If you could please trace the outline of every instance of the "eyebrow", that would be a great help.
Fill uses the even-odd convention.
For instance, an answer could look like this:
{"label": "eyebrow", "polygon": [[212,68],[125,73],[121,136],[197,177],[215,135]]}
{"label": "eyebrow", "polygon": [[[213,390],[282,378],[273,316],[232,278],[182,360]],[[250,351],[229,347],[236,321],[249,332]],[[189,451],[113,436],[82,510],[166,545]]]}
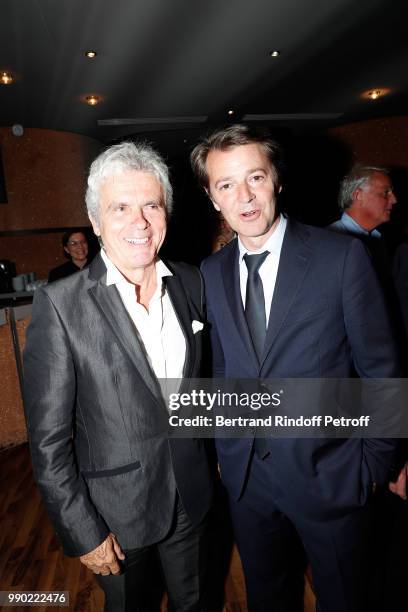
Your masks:
{"label": "eyebrow", "polygon": [[[157,200],[153,199],[147,201],[139,205],[142,207],[147,206],[154,204],[164,208],[165,208],[165,204],[164,203],[163,198],[159,197]],[[118,206],[122,206],[131,207],[135,205],[127,202],[125,202],[118,200],[120,201],[114,201],[109,204],[107,210],[111,210],[116,207]]]}
{"label": "eyebrow", "polygon": [[144,206],[153,205],[151,204],[156,205],[161,207],[165,207],[164,202],[162,199],[163,198],[160,198],[156,200],[150,200],[146,202],[141,205],[142,207]]}
{"label": "eyebrow", "polygon": [[114,201],[110,202],[107,208],[108,210],[112,210],[114,207],[121,206],[128,206],[130,205],[125,202],[117,201]]}
{"label": "eyebrow", "polygon": [[[246,175],[250,175],[256,172],[263,172],[267,175],[268,171],[265,167],[255,167],[257,168],[250,169]],[[215,183],[215,187],[216,187],[220,184],[219,183],[227,182],[233,180],[233,177],[227,177],[229,176],[222,178],[218,179]]]}

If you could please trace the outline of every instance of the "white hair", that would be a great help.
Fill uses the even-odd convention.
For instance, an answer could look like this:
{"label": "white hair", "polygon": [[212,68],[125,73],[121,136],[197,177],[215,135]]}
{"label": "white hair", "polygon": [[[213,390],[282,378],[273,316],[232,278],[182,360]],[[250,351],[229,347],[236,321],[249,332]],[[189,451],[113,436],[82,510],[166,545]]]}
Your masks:
{"label": "white hair", "polygon": [[131,170],[135,170],[150,173],[156,178],[162,187],[164,202],[167,213],[171,213],[173,198],[173,192],[169,177],[169,170],[161,156],[154,150],[152,146],[146,143],[123,142],[111,146],[98,156],[91,165],[88,178],[85,198],[88,216],[95,221],[99,221],[99,200],[101,185],[107,178]]}
{"label": "white hair", "polygon": [[353,201],[353,195],[356,189],[368,186],[374,173],[379,172],[388,175],[389,171],[385,168],[381,167],[356,165],[352,169],[349,174],[344,177],[341,183],[340,188],[338,202],[341,209],[345,210],[351,206]]}

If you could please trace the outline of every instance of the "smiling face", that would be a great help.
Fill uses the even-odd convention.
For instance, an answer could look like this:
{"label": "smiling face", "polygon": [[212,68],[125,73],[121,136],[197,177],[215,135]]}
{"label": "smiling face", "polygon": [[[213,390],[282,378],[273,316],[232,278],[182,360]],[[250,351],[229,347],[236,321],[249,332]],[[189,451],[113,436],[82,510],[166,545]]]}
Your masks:
{"label": "smiling face", "polygon": [[233,230],[237,232],[245,247],[249,250],[256,250],[262,247],[274,230],[277,223],[276,195],[281,189],[277,182],[276,174],[269,161],[261,145],[255,144],[248,144],[230,148],[226,150],[211,150],[207,157],[206,166],[209,183],[209,195],[216,210],[220,211]]}
{"label": "smiling face", "polygon": [[162,188],[155,176],[146,172],[135,170],[131,170],[106,178],[101,187],[99,196],[99,220],[91,219],[95,234],[102,238],[104,248],[109,258],[127,279],[138,284],[144,277],[145,273],[154,271],[154,266],[157,254],[164,240],[166,233],[166,212],[163,201]]}
{"label": "smiling face", "polygon": [[360,216],[360,224],[369,231],[390,220],[391,212],[393,207],[397,201],[395,197],[390,177],[386,174],[375,170],[367,184],[357,189],[354,194],[354,201],[358,209],[358,213]]}
{"label": "smiling face", "polygon": [[67,243],[64,247],[65,252],[70,256],[73,262],[80,266],[86,263],[87,258],[88,254],[88,245],[87,240],[85,236],[82,232],[75,232],[70,235]]}

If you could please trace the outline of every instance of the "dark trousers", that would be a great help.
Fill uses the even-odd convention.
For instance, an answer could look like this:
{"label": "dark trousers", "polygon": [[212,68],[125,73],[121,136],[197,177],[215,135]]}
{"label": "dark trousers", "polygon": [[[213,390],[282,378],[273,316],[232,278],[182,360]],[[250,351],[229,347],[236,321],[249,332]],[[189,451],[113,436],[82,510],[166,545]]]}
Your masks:
{"label": "dark trousers", "polygon": [[124,551],[126,556],[123,566],[123,572],[117,576],[110,575],[106,576],[97,575],[96,577],[105,594],[105,612],[159,612],[164,580],[169,600],[169,609],[176,612],[207,612],[204,594],[205,588],[206,560],[205,533],[206,522],[204,521],[197,527],[192,526],[179,500],[177,505],[171,530],[165,539],[153,545],[137,549]]}
{"label": "dark trousers", "polygon": [[402,602],[406,601],[406,586],[408,575],[408,503],[384,488],[375,497],[373,507],[373,533],[370,543],[370,575],[372,579],[367,594],[367,608],[372,612],[381,612],[398,611],[406,608],[407,604]]}
{"label": "dark trousers", "polygon": [[318,612],[362,612],[365,582],[364,573],[367,565],[365,553],[370,522],[368,509],[358,509],[334,520],[317,520],[307,517],[304,508],[291,506],[289,496],[278,490],[273,478],[273,464],[268,458],[262,461],[254,454],[245,491],[240,501],[229,501],[235,535],[244,570],[250,612],[303,612],[304,572],[307,558],[311,565]]}

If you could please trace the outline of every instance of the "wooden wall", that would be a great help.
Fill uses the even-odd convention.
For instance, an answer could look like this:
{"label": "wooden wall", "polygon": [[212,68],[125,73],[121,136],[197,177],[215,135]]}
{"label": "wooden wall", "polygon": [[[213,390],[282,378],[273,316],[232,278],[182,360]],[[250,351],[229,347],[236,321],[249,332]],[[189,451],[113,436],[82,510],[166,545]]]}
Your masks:
{"label": "wooden wall", "polygon": [[0,259],[10,259],[16,263],[18,273],[34,271],[39,278],[46,278],[49,269],[65,261],[61,245],[62,231],[54,232],[60,228],[89,226],[84,204],[84,192],[87,172],[90,163],[101,149],[101,144],[95,140],[76,134],[42,129],[26,128],[22,137],[14,137],[10,128],[2,127],[0,131],[0,144],[4,171],[8,203],[0,203]]}
{"label": "wooden wall", "polygon": [[395,117],[376,119],[344,125],[328,130],[328,134],[339,140],[349,148],[354,162],[366,164],[408,168],[408,116]]}
{"label": "wooden wall", "polygon": [[[17,359],[21,360],[21,354],[24,349],[25,343],[25,333],[31,316],[27,316],[20,320],[18,317],[15,323],[15,329],[18,340],[18,357],[16,357],[12,334],[12,328],[8,315],[6,322],[0,325],[0,369],[2,382],[1,386],[0,421],[0,449],[10,446],[20,444],[27,441],[27,435],[23,407],[22,391],[20,385],[17,364]],[[18,312],[18,307],[14,312]]]}

